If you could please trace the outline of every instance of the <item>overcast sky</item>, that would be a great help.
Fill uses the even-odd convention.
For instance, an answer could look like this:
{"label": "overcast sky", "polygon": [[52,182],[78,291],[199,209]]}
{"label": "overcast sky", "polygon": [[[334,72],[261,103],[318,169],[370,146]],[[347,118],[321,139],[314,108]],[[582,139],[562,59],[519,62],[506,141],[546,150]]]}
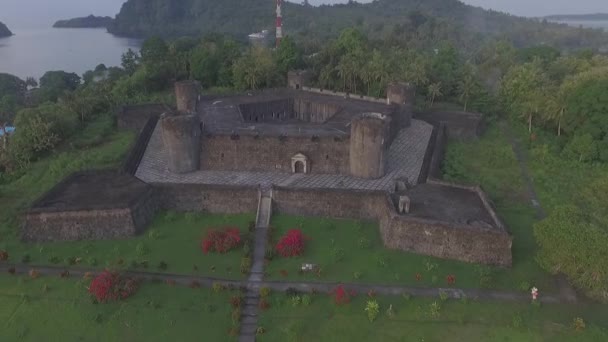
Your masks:
{"label": "overcast sky", "polygon": [[[79,16],[84,16],[89,14],[114,16],[118,11],[124,0],[0,0],[0,20],[13,28],[36,27],[48,27],[56,20]],[[608,12],[608,0],[462,0],[465,2],[474,5],[498,10],[524,16],[537,16],[566,13],[585,13]],[[349,0],[310,0],[310,3],[316,5],[322,3],[343,3]],[[304,0],[292,0],[297,3]],[[359,0],[364,3],[370,0]],[[216,0],[220,1],[230,1],[228,0]]]}

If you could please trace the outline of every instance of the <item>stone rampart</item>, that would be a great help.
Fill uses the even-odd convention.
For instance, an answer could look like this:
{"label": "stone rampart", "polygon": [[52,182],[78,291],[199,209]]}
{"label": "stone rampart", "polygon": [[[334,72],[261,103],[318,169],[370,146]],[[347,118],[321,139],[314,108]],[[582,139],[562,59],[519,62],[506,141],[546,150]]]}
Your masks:
{"label": "stone rampart", "polygon": [[55,212],[34,212],[25,214],[25,222],[22,231],[22,240],[31,242],[58,241],[95,240],[115,239],[131,237],[137,234],[138,230],[134,223],[131,210],[128,207],[123,209],[95,210],[90,210]]}
{"label": "stone rampart", "polygon": [[417,113],[414,118],[426,121],[438,127],[442,123],[444,123],[446,127],[447,137],[451,139],[466,140],[473,140],[478,138],[483,132],[483,115],[478,113],[463,112],[455,111],[433,111],[431,112]]}
{"label": "stone rampart", "polygon": [[201,168],[206,170],[239,171],[269,171],[292,172],[292,158],[299,153],[308,158],[308,172],[314,174],[348,174],[350,170],[349,161],[350,139],[346,138],[303,136],[265,136],[243,135],[238,136],[228,135],[204,135],[202,139],[201,158]]}
{"label": "stone rampart", "polygon": [[[406,251],[443,258],[455,259],[468,262],[510,267],[512,263],[511,249],[512,239],[489,205],[490,211],[498,226],[493,228],[424,219],[398,214],[394,204],[388,193],[379,191],[361,191],[322,189],[303,189],[280,187],[273,187],[273,207],[280,214],[373,220],[378,222],[381,235],[386,247]],[[464,187],[468,189],[482,190],[476,188]]]}
{"label": "stone rampart", "polygon": [[378,103],[387,104],[387,99],[384,99],[367,96],[360,95],[334,91],[318,88],[306,87],[302,87],[301,90],[309,92],[314,93],[325,95],[335,96],[352,99]]}
{"label": "stone rampart", "polygon": [[203,212],[227,214],[254,213],[257,211],[259,187],[233,186],[223,185],[186,184],[154,184],[155,192],[155,198],[160,209],[167,210],[172,210],[182,212]]}

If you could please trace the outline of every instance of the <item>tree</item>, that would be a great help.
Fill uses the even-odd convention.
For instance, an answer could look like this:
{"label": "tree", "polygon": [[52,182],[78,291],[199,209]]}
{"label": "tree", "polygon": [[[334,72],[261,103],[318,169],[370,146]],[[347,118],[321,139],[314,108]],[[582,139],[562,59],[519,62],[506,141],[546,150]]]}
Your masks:
{"label": "tree", "polygon": [[435,83],[433,83],[429,85],[428,89],[428,93],[430,98],[430,108],[432,108],[434,103],[436,99],[442,96],[443,96],[442,89],[442,84],[439,82]]}
{"label": "tree", "polygon": [[277,65],[280,73],[286,75],[289,70],[296,69],[302,65],[302,54],[295,42],[291,37],[287,36],[281,42],[280,46],[276,49],[275,56]]}
{"label": "tree", "polygon": [[597,145],[593,137],[589,134],[584,134],[582,135],[578,135],[573,138],[564,149],[563,154],[567,157],[573,159],[578,160],[578,162],[587,162],[591,161],[596,160],[598,156],[598,152]]}
{"label": "tree", "polygon": [[417,89],[421,89],[427,85],[429,80],[427,74],[426,67],[422,59],[423,58],[417,58],[414,62],[410,64],[405,73],[406,79],[410,82],[415,85],[415,92]]}
{"label": "tree", "polygon": [[474,77],[468,73],[459,84],[458,89],[460,101],[464,102],[464,106],[463,111],[467,111],[468,102],[476,88],[476,83]]}
{"label": "tree", "polygon": [[68,73],[64,71],[48,71],[40,79],[40,87],[38,95],[40,102],[50,101],[55,102],[62,95],[66,92],[75,91],[80,84],[81,80],[77,74],[73,73]]}
{"label": "tree", "polygon": [[271,87],[276,85],[281,80],[278,76],[272,53],[267,49],[257,47],[253,47],[244,55],[236,61],[233,67],[234,80],[235,86],[241,89],[257,89],[263,87]]}
{"label": "tree", "polygon": [[158,37],[153,37],[144,41],[141,48],[140,52],[141,56],[141,62],[148,64],[156,64],[168,61],[169,48],[164,40]]}
{"label": "tree", "polygon": [[542,69],[540,61],[536,60],[535,62],[523,64],[510,69],[501,82],[500,96],[506,108],[512,115],[526,117],[529,127],[529,132],[532,133],[532,128],[533,116],[538,113],[544,102],[548,81]]}
{"label": "tree", "polygon": [[134,74],[138,66],[140,61],[140,57],[136,52],[131,49],[127,49],[129,50],[123,54],[121,58],[121,64],[123,68],[124,68],[128,75],[130,75]]}

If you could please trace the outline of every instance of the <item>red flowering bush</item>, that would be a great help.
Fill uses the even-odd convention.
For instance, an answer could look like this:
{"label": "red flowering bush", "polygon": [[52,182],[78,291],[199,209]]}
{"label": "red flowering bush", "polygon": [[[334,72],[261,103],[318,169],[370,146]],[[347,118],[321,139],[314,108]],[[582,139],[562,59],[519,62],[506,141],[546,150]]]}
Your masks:
{"label": "red flowering bush", "polygon": [[305,241],[305,237],[300,229],[292,229],[285,234],[279,241],[276,246],[276,249],[279,255],[283,257],[291,257],[300,256],[304,253]]}
{"label": "red flowering bush", "polygon": [[454,285],[456,281],[456,277],[453,275],[449,275],[446,277],[446,281],[448,285]]}
{"label": "red flowering bush", "polygon": [[422,279],[422,275],[420,273],[416,273],[415,277],[416,281],[421,281]]}
{"label": "red flowering bush", "polygon": [[124,300],[134,294],[138,288],[138,284],[136,280],[131,278],[125,277],[115,272],[106,271],[96,276],[92,281],[89,287],[89,292],[99,303],[106,303],[112,301]]}
{"label": "red flowering bush", "polygon": [[1,250],[0,253],[0,261],[7,261],[9,257],[9,255],[7,251]]}
{"label": "red flowering bush", "polygon": [[240,231],[236,228],[226,227],[221,230],[216,230],[212,229],[207,231],[207,235],[203,239],[201,245],[204,254],[208,254],[209,252],[226,253],[231,250],[237,247],[241,244],[241,240]]}
{"label": "red flowering bush", "polygon": [[347,292],[343,285],[339,285],[332,291],[333,297],[334,295],[334,300],[337,305],[342,305],[347,304],[350,302],[351,298],[355,296],[355,291]]}

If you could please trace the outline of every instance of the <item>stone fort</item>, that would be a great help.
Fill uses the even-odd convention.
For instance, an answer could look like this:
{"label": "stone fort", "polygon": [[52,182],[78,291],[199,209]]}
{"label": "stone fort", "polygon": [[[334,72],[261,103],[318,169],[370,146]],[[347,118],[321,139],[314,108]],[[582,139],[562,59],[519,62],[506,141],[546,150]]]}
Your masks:
{"label": "stone fort", "polygon": [[22,237],[24,241],[42,241],[126,238],[143,232],[159,210],[191,211],[229,214],[258,212],[257,220],[268,220],[273,212],[293,215],[372,220],[377,222],[383,242],[387,248],[464,261],[510,267],[512,238],[483,191],[479,187],[448,183],[442,180],[440,168],[447,139],[475,139],[482,128],[482,115],[454,112],[413,113],[413,88],[405,83],[389,84],[386,100],[306,87],[309,75],[305,72],[289,72],[288,88],[255,91],[227,96],[202,96],[199,82],[189,81],[175,83],[176,109],[156,104],[122,107],[117,116],[118,128],[136,131],[138,136],[121,170],[103,170],[79,172],[68,177],[34,203],[23,216]]}

